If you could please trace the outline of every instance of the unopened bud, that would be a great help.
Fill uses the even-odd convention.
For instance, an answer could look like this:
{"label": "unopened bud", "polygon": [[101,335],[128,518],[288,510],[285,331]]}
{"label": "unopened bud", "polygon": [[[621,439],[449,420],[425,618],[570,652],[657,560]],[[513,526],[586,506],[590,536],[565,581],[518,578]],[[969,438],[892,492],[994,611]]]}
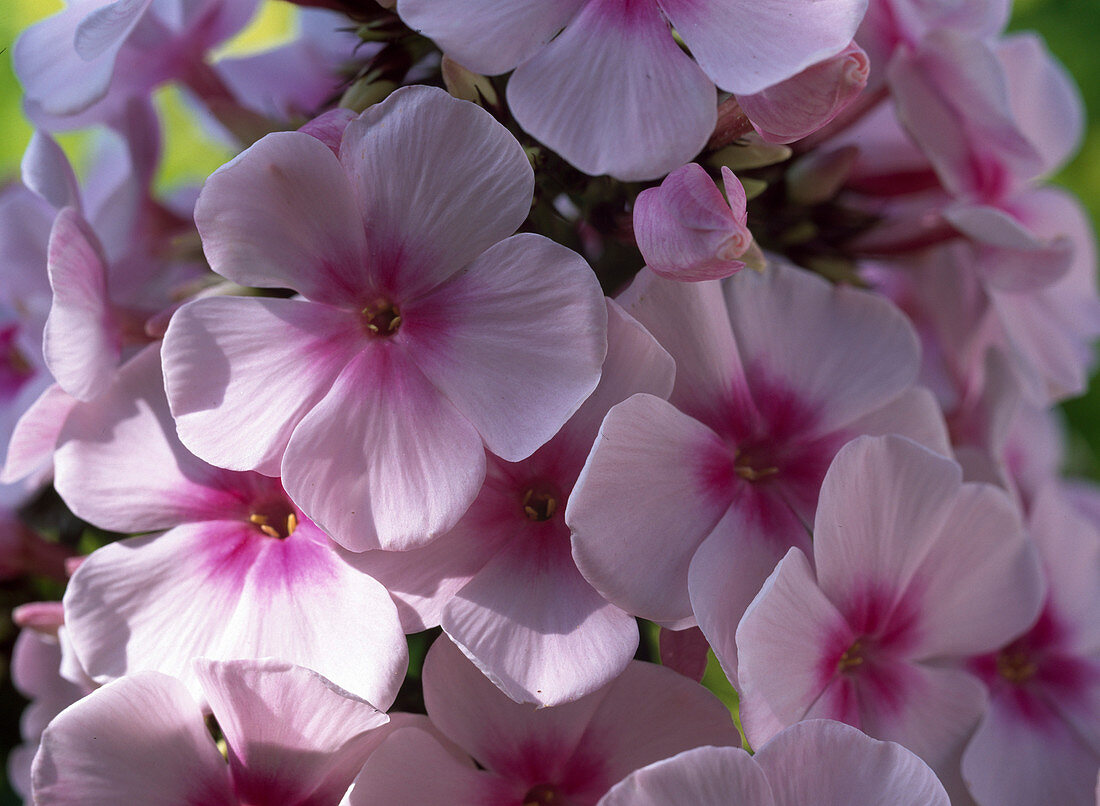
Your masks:
{"label": "unopened bud", "polygon": [[470,101],[482,106],[493,107],[499,105],[499,97],[490,80],[485,76],[475,73],[447,56],[443,56],[441,65],[442,77],[447,91],[453,96],[459,99]]}
{"label": "unopened bud", "polygon": [[384,100],[397,88],[397,83],[387,80],[375,80],[368,76],[352,84],[345,92],[341,98],[339,107],[350,109],[358,113],[362,112],[371,106]]}
{"label": "unopened bud", "polygon": [[745,138],[745,142],[727,146],[709,157],[708,163],[715,168],[726,167],[735,172],[766,167],[786,161],[792,154],[792,150],[784,145],[766,143],[755,134]]}

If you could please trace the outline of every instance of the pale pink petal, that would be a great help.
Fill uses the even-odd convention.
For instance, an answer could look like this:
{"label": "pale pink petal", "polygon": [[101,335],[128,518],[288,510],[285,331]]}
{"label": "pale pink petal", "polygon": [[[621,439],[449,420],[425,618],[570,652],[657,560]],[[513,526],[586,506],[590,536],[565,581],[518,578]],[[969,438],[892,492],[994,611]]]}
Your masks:
{"label": "pale pink petal", "polygon": [[949,806],[948,795],[932,770],[916,756],[898,744],[878,741],[843,723],[823,720],[807,720],[791,726],[758,750],[753,758],[764,772],[772,788],[777,806],[849,806],[857,803],[863,806]]}
{"label": "pale pink petal", "polygon": [[1038,235],[1045,238],[1067,235],[1074,241],[1074,259],[1067,275],[1053,285],[1038,292],[1014,294],[994,293],[992,303],[1029,398],[1036,405],[1047,406],[1049,401],[1079,394],[1084,390],[1088,371],[1095,360],[1090,346],[1100,332],[1100,309],[1096,289],[1096,255],[1095,238],[1087,215],[1076,198],[1058,188],[1044,187],[1025,193],[1013,200],[1013,211]]}
{"label": "pale pink petal", "polygon": [[911,650],[913,658],[970,655],[996,650],[1024,631],[1037,619],[1044,600],[1045,588],[1035,548],[1024,532],[1016,506],[1001,489],[985,484],[966,484],[958,493],[943,532],[935,543],[923,547],[924,554],[912,583],[921,600],[919,619],[921,636]]}
{"label": "pale pink petal", "polygon": [[822,128],[836,117],[866,86],[870,70],[867,54],[854,42],[837,55],[811,66],[794,76],[754,94],[737,96],[738,103],[757,131],[769,142],[786,143],[800,139]]}
{"label": "pale pink petal", "polygon": [[616,300],[649,331],[676,362],[676,381],[671,400],[678,408],[694,415],[707,411],[714,405],[714,401],[734,397],[747,418],[753,409],[741,363],[729,324],[729,318],[719,282],[677,283],[658,276],[644,268]]}
{"label": "pale pink petal", "polygon": [[674,628],[693,624],[687,586],[688,565],[695,550],[716,525],[730,504],[723,473],[732,473],[732,456],[723,442],[712,431],[659,398],[640,393],[613,408],[607,416],[587,462],[569,499],[565,517],[573,533],[573,556],[586,579],[608,600],[630,613]]}
{"label": "pale pink petal", "polygon": [[21,162],[21,178],[24,185],[49,203],[56,211],[69,206],[80,210],[80,191],[75,174],[65,154],[55,140],[43,133],[36,131],[32,136]]}
{"label": "pale pink petal", "polygon": [[941,407],[934,394],[926,387],[915,385],[884,406],[860,417],[848,425],[848,429],[851,433],[875,436],[890,434],[902,435],[944,456],[952,456],[951,440]]}
{"label": "pale pink petal", "polygon": [[961,670],[918,665],[898,664],[896,669],[888,669],[890,688],[885,694],[873,691],[862,692],[860,707],[861,729],[875,738],[897,742],[918,755],[934,769],[941,769],[971,733],[987,706],[987,690],[975,677]]}
{"label": "pale pink petal", "polygon": [[854,37],[867,5],[859,0],[817,0],[811,3],[787,0],[760,3],[755,0],[657,0],[707,75],[723,90],[741,95],[756,93],[842,51]]}
{"label": "pale pink petal", "polygon": [[[744,614],[736,631],[737,675],[743,700],[749,702],[760,699],[775,722],[744,720],[747,738],[753,747],[760,747],[771,738],[777,728],[797,722],[804,718],[829,685],[836,671],[828,665],[830,642],[847,646],[857,637],[845,620],[817,586],[809,562],[800,550],[792,548],[776,568]],[[713,644],[716,656],[724,663],[735,647]]]}
{"label": "pale pink petal", "polygon": [[408,352],[425,376],[478,431],[489,450],[509,462],[524,459],[552,437],[596,387],[607,348],[606,305],[595,276],[581,256],[541,236],[522,233],[492,246],[464,271],[433,292],[402,308],[403,323],[398,337],[408,340]]}
{"label": "pale pink petal", "polygon": [[1058,715],[1049,711],[1047,702],[1035,704],[1041,712],[1041,730],[1033,722],[1022,718],[1013,707],[993,700],[962,757],[963,777],[976,801],[983,806],[1027,806],[1038,803],[1063,804],[1067,806],[1093,806],[1097,771],[1100,766],[1100,748],[1091,746]]}
{"label": "pale pink petal", "polygon": [[135,675],[97,690],[59,715],[43,734],[42,745],[33,768],[35,803],[45,806],[117,806],[122,803],[167,806],[191,803],[213,806],[236,806],[238,802],[231,792],[227,767],[206,728],[200,708],[180,682],[164,675],[150,672]]}
{"label": "pale pink petal", "polygon": [[445,635],[434,642],[425,659],[423,677],[424,694],[427,710],[433,722],[446,737],[464,749],[483,767],[491,771],[508,772],[517,764],[517,757],[526,758],[546,770],[561,769],[571,758],[602,698],[599,694],[545,709],[512,701],[478,670]]}
{"label": "pale pink petal", "polygon": [[344,132],[349,123],[357,117],[352,110],[338,107],[327,111],[302,126],[298,131],[309,134],[324,143],[338,157]]}
{"label": "pale pink petal", "polygon": [[320,140],[301,132],[271,133],[210,176],[196,204],[195,218],[207,258],[213,270],[242,285],[294,289],[309,299],[352,308],[365,293],[367,244],[355,201],[346,173],[331,150]]}
{"label": "pale pink petal", "polygon": [[815,556],[819,583],[827,596],[843,610],[851,597],[858,600],[864,592],[860,585],[879,586],[887,596],[899,598],[918,574],[926,553],[935,546],[951,516],[961,488],[961,470],[956,463],[898,436],[856,438],[837,453],[822,485],[814,531]]}
{"label": "pale pink petal", "polygon": [[275,657],[312,668],[338,685],[386,708],[393,701],[406,665],[406,650],[394,606],[379,583],[341,563],[314,524],[304,520],[286,540],[266,537],[243,517],[239,521],[224,520],[178,526],[163,535],[134,538],[107,546],[93,553],[74,574],[65,595],[66,614],[78,655],[92,676],[102,682],[143,668],[164,671],[195,685],[194,657],[217,659]]}
{"label": "pale pink petal", "polygon": [[42,394],[22,415],[16,425],[7,448],[7,454],[0,482],[12,483],[38,472],[52,467],[52,457],[62,428],[73,407],[79,402],[55,384],[46,388]]}
{"label": "pale pink petal", "polygon": [[222,297],[202,299],[179,308],[169,324],[162,349],[166,389],[181,441],[199,456],[217,466],[277,475],[286,445],[299,421],[323,398],[342,369],[367,342],[358,316],[332,307],[295,300]]}
{"label": "pale pink petal", "polygon": [[739,748],[717,747],[699,747],[637,770],[617,784],[599,801],[599,806],[664,806],[677,803],[690,803],[694,806],[771,806],[775,803],[770,786],[762,770],[745,751]]}
{"label": "pale pink petal", "polygon": [[1011,113],[1004,72],[988,44],[953,30],[940,30],[926,36],[916,52],[903,51],[892,59],[887,69],[891,92],[900,122],[930,160],[943,184],[953,195],[982,200],[998,198],[1011,185],[1031,178],[1043,171],[1040,154],[1019,129]]}
{"label": "pale pink petal", "polygon": [[301,806],[332,806],[343,796],[369,756],[386,734],[379,730],[389,719],[366,701],[343,690],[312,670],[279,661],[199,661],[195,663],[206,699],[226,739],[236,795],[246,803],[291,803]]}
{"label": "pale pink petal", "polygon": [[514,233],[530,211],[534,180],[530,161],[514,137],[479,106],[453,98],[439,88],[403,87],[347,125],[341,145],[340,160],[349,176],[367,234],[372,280],[380,292],[412,296],[431,288],[466,265],[492,245]]}
{"label": "pale pink petal", "polygon": [[344,561],[381,582],[386,587],[398,608],[403,629],[408,633],[419,632],[439,625],[447,602],[515,535],[501,529],[495,518],[478,519],[479,504],[476,499],[469,511],[453,529],[420,548],[404,551],[371,550],[360,553],[340,552]]}
{"label": "pale pink petal", "polygon": [[359,354],[337,378],[327,396],[297,425],[283,459],[283,483],[291,498],[343,546],[353,551],[372,549],[403,550],[423,545],[454,526],[476,496],[485,475],[485,455],[479,433],[425,377],[398,344],[376,344]]}
{"label": "pale pink petal", "polygon": [[564,31],[513,73],[507,88],[508,104],[521,127],[584,172],[593,175],[608,174],[626,181],[654,179],[691,160],[704,146],[716,123],[717,96],[712,81],[676,44],[655,3],[618,0],[589,0]]}
{"label": "pale pink petal", "polygon": [[1100,655],[1100,620],[1095,617],[1100,611],[1100,587],[1095,583],[1100,570],[1100,530],[1095,520],[1083,517],[1058,485],[1049,482],[1038,494],[1033,502],[1028,527],[1041,555],[1044,568],[1051,583],[1048,589],[1050,605],[1066,622],[1066,642],[1083,655]]}
{"label": "pale pink petal", "polygon": [[554,442],[568,443],[571,449],[579,451],[581,460],[587,455],[608,410],[631,395],[642,392],[667,399],[673,387],[676,370],[675,362],[646,329],[613,300],[607,298],[608,347],[598,386],[562,428]]}
{"label": "pale pink petal", "polygon": [[735,635],[739,621],[779,562],[791,547],[797,547],[808,554],[811,550],[809,535],[803,523],[785,506],[776,507],[765,522],[756,517],[750,500],[736,500],[693,556],[689,569],[688,581],[691,604],[700,628],[707,637],[731,682],[737,681],[737,663]]}
{"label": "pale pink petal", "polygon": [[1039,35],[1033,32],[1019,32],[999,39],[995,53],[1005,72],[1013,114],[1021,129],[1043,157],[1045,173],[1057,170],[1077,151],[1085,128],[1083,101],[1075,83],[1064,67],[1053,58]]}
{"label": "pale pink petal", "polygon": [[458,759],[442,742],[430,733],[418,727],[409,727],[394,732],[371,755],[349,793],[342,802],[342,806],[424,806],[428,804],[452,804],[456,806],[477,806],[487,803],[493,788],[489,774],[476,768],[471,761]]}
{"label": "pale pink petal", "polygon": [[975,268],[983,279],[999,291],[1016,292],[1035,292],[1056,282],[1068,272],[1074,256],[1074,244],[1064,235],[1048,239],[1040,237],[1011,215],[995,207],[976,205],[954,205],[944,210],[943,216],[953,227],[976,244]]}
{"label": "pale pink petal", "polygon": [[[690,163],[668,174],[659,187],[644,190],[636,200],[633,213],[633,226],[639,249],[649,268],[657,274],[674,280],[697,281],[728,277],[745,266],[739,259],[751,244],[751,236],[704,169],[696,163]],[[740,189],[740,184],[730,171],[726,181]]]}
{"label": "pale pink petal", "polygon": [[81,111],[102,98],[107,92],[114,70],[116,55],[153,0],[93,0],[76,3],[27,29],[15,44],[13,56],[17,74],[24,86],[29,100],[51,115],[68,115]]}
{"label": "pale pink petal", "polygon": [[78,399],[90,400],[107,386],[121,356],[121,338],[113,319],[108,295],[105,261],[98,240],[76,209],[66,208],[59,213],[51,232],[48,251],[48,270],[53,299],[43,338],[43,351],[47,365],[61,387]]}
{"label": "pale pink petal", "polygon": [[638,644],[638,630],[634,618],[607,602],[581,577],[574,564],[564,535],[552,534],[541,536],[521,534],[450,600],[443,611],[442,628],[492,681],[514,700],[548,707],[572,700],[596,690],[617,676],[633,656]]}
{"label": "pale pink petal", "polygon": [[633,662],[603,691],[599,704],[574,754],[574,762],[578,767],[584,759],[603,757],[604,774],[609,783],[617,781],[635,769],[694,747],[704,745],[740,747],[741,740],[728,709],[710,691],[670,670],[654,664]]}
{"label": "pale pink petal", "polygon": [[893,400],[914,381],[919,366],[920,350],[916,334],[903,313],[882,297],[846,286],[832,285],[819,277],[790,265],[772,264],[764,274],[742,273],[724,286],[737,345],[751,380],[756,372],[769,379],[781,379],[805,404],[814,407],[817,434],[833,431]]}
{"label": "pale pink petal", "polygon": [[184,521],[215,519],[239,506],[239,498],[222,482],[233,474],[207,465],[180,446],[164,395],[158,345],[151,345],[121,368],[114,383],[92,402],[75,405],[61,432],[55,459],[55,486],[69,507],[79,516],[104,529],[121,532],[143,532],[169,528]]}
{"label": "pale pink petal", "polygon": [[444,52],[470,70],[487,75],[496,75],[511,70],[538,51],[565,27],[582,6],[585,0],[564,0],[552,3],[534,0],[469,0],[460,8],[447,0],[398,0],[398,12],[409,26],[435,41]]}

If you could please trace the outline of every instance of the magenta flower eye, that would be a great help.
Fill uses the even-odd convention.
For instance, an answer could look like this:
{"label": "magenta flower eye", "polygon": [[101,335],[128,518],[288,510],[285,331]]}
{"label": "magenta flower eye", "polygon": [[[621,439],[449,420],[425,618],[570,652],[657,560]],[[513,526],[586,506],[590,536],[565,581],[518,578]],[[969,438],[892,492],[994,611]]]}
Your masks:
{"label": "magenta flower eye", "polygon": [[388,338],[396,335],[402,323],[402,316],[396,304],[383,298],[362,309],[361,313],[367,330],[371,335],[381,338]]}

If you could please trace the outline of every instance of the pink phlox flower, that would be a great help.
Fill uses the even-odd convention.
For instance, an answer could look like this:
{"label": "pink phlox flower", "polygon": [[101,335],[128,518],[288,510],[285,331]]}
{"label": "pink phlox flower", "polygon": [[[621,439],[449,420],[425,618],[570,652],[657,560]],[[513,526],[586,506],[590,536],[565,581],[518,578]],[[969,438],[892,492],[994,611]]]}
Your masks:
{"label": "pink phlox flower", "polygon": [[487,455],[487,477],[477,498],[456,526],[424,548],[401,552],[374,551],[344,556],[349,563],[379,579],[396,599],[407,633],[441,625],[477,666],[511,698],[549,706],[569,701],[600,688],[621,672],[637,650],[638,632],[634,618],[603,599],[581,576],[571,556],[569,534],[564,518],[567,501],[604,415],[611,406],[641,390],[665,398],[673,387],[674,361],[637,322],[608,300],[608,350],[599,386],[559,432],[532,456],[514,463]]}
{"label": "pink phlox flower", "polygon": [[1036,181],[1057,169],[1074,152],[1083,129],[1083,110],[1076,87],[1035,35],[1014,35],[994,46],[947,30],[928,35],[915,50],[898,54],[889,65],[890,87],[900,121],[914,141],[927,156],[953,202],[942,211],[947,223],[975,245],[975,262],[985,281],[999,290],[1017,292],[1046,287],[1066,273],[1073,256],[1073,242],[1061,232],[1050,236],[1036,232],[1027,219],[1028,198]]}
{"label": "pink phlox flower", "polygon": [[[622,180],[654,179],[691,160],[705,145],[716,123],[716,86],[739,96],[759,93],[841,52],[849,45],[867,5],[863,0],[788,0],[764,5],[744,0],[643,0],[572,0],[551,4],[481,0],[465,3],[461,9],[443,0],[399,0],[396,10],[411,27],[434,39],[447,54],[471,70],[492,76],[514,70],[507,87],[508,105],[523,128],[587,174],[610,174]],[[690,57],[679,48],[670,27],[685,41]]]}
{"label": "pink phlox flower", "polygon": [[21,606],[13,612],[13,621],[22,628],[12,652],[11,667],[12,682],[17,691],[30,701],[20,719],[20,744],[10,752],[7,762],[8,779],[17,793],[29,800],[31,796],[31,767],[43,731],[52,719],[63,710],[95,689],[97,685],[84,674],[75,658],[64,624],[61,602],[40,602]]}
{"label": "pink phlox flower", "polygon": [[813,718],[787,727],[751,756],[740,748],[703,747],[689,750],[636,771],[610,790],[598,806],[664,806],[671,803],[690,803],[694,806],[809,806],[849,806],[856,803],[866,806],[949,806],[948,795],[932,770],[915,755],[897,743],[878,741],[843,723]]}
{"label": "pink phlox flower", "polygon": [[419,729],[395,730],[368,761],[345,801],[345,806],[380,803],[390,806],[421,806],[428,803],[453,802],[495,806],[519,804],[593,806],[616,781],[637,768],[699,745],[737,746],[740,738],[725,707],[706,689],[670,670],[652,664],[631,662],[621,675],[597,691],[568,703],[542,708],[513,702],[487,680],[444,635],[428,651],[423,676],[426,708],[438,735]]}
{"label": "pink phlox flower", "polygon": [[177,439],[163,392],[158,349],[154,344],[124,366],[109,389],[92,402],[78,404],[65,421],[56,455],[56,488],[73,512],[105,530],[155,533],[107,545],[91,554],[72,575],[64,599],[73,644],[88,673],[100,683],[140,670],[162,671],[193,685],[191,658],[278,657],[313,668],[344,688],[385,707],[392,702],[405,671],[407,652],[395,607],[380,583],[341,562],[330,539],[289,500],[277,478],[211,467],[187,452]]}
{"label": "pink phlox flower", "polygon": [[990,695],[989,707],[962,757],[962,774],[974,799],[982,806],[1019,806],[1039,802],[1091,806],[1100,756],[1100,599],[1097,582],[1100,577],[1100,529],[1095,521],[1081,516],[1052,484],[1048,484],[1038,495],[1029,520],[1030,532],[1041,554],[1047,581],[1047,594],[1040,616],[1026,633],[989,654],[972,659],[968,667],[987,685]]}
{"label": "pink phlox flower", "polygon": [[192,675],[201,681],[202,696],[224,739],[224,757],[208,727],[203,708],[182,682],[158,672],[140,672],[115,681],[95,691],[60,714],[45,731],[33,771],[34,802],[46,806],[110,806],[151,802],[201,804],[205,806],[336,806],[365,760],[389,732],[386,715],[313,671],[274,659],[216,661],[197,659]]}
{"label": "pink phlox flower", "polygon": [[794,266],[775,265],[762,275],[744,271],[720,286],[716,283],[675,283],[644,270],[618,301],[647,328],[677,361],[676,383],[669,401],[639,393],[610,409],[569,502],[565,518],[573,532],[573,555],[583,575],[607,599],[628,612],[677,630],[698,623],[712,643],[723,633],[732,638],[733,623],[779,560],[793,544],[807,549],[820,483],[836,450],[855,434],[904,432],[944,453],[949,450],[945,425],[931,393],[911,387],[920,360],[916,338],[904,316],[884,299],[850,288],[836,287]]}
{"label": "pink phlox flower", "polygon": [[270,134],[209,178],[197,205],[196,220],[211,267],[242,285],[294,288],[302,299],[219,298],[193,301],[175,313],[164,339],[166,387],[182,441],[199,456],[218,466],[279,475],[294,501],[349,550],[413,548],[449,530],[474,500],[485,476],[485,449],[510,462],[526,458],[551,437],[595,388],[606,349],[606,309],[595,275],[580,256],[538,235],[511,235],[529,213],[533,182],[531,166],[518,142],[483,110],[431,87],[403,88],[347,125],[338,150],[303,131]]}
{"label": "pink phlox flower", "polygon": [[75,0],[62,10],[28,28],[15,43],[13,57],[16,73],[25,88],[27,113],[37,125],[48,130],[82,128],[91,124],[117,121],[131,101],[145,99],[157,85],[173,79],[195,82],[209,69],[204,62],[208,50],[243,28],[255,11],[259,0]]}
{"label": "pink phlox flower", "polygon": [[[991,485],[962,483],[959,465],[900,436],[857,438],[838,452],[823,483],[814,530],[814,569],[801,549],[791,548],[745,612],[736,631],[743,726],[754,747],[764,743],[786,726],[804,719],[822,717],[848,722],[877,738],[901,743],[938,770],[965,740],[986,707],[986,692],[976,676],[959,667],[965,657],[995,649],[1019,635],[1037,617],[1045,590],[1037,556],[1009,496]],[[732,646],[712,641],[716,655],[726,663]]]}

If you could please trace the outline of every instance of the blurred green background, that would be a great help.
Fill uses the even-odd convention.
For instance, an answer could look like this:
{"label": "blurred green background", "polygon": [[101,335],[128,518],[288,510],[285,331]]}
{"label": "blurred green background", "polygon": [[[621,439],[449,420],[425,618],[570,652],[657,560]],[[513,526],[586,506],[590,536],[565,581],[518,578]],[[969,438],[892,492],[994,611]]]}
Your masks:
{"label": "blurred green background", "polygon": [[[1100,16],[1100,0],[1017,0],[1011,28],[1036,30],[1045,37],[1050,48],[1079,83],[1087,108],[1089,127],[1078,157],[1054,179],[1077,194],[1088,208],[1095,224],[1100,221]],[[28,24],[62,8],[62,0],[0,0],[0,47],[5,50],[0,62],[0,184],[17,174],[20,158],[32,131],[21,114],[19,86],[11,69],[11,49],[14,39]],[[209,140],[192,122],[176,91],[168,89],[157,92],[156,101],[165,122],[165,158],[157,180],[162,189],[200,181],[232,155],[225,147]],[[1100,382],[1095,378],[1087,395],[1064,405],[1070,436],[1069,472],[1100,477]],[[293,33],[297,9],[278,0],[267,0],[259,17],[240,37],[223,50],[240,54],[287,40]],[[14,701],[5,673],[0,698],[5,701],[0,711],[0,749],[18,740],[15,716],[21,705]],[[84,147],[82,135],[66,135],[59,139],[79,163]],[[8,790],[0,770],[0,806],[19,803],[18,799]]]}

